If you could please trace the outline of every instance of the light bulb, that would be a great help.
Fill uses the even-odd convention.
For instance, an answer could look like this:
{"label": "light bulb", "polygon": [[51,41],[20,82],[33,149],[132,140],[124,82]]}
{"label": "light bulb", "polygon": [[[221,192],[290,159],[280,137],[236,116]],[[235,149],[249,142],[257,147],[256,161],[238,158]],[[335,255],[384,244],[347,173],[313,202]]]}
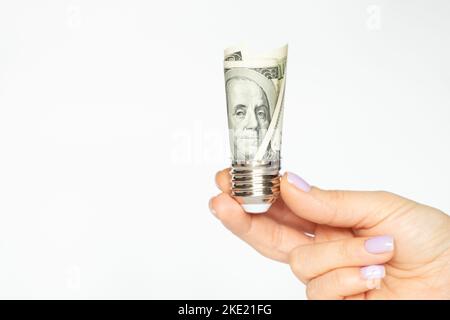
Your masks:
{"label": "light bulb", "polygon": [[248,213],[262,213],[267,212],[280,193],[280,181],[281,139],[287,56],[287,45],[277,49],[263,53],[255,53],[244,47],[232,47],[225,49],[224,69],[229,134],[231,153],[231,177],[232,195]]}

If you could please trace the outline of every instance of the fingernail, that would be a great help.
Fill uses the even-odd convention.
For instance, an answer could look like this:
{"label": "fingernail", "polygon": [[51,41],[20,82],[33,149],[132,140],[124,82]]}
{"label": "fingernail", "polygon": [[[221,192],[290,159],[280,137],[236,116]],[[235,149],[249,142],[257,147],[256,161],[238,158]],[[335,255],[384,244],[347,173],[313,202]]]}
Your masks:
{"label": "fingernail", "polygon": [[297,175],[293,173],[289,172],[287,174],[287,181],[292,184],[299,189],[305,192],[309,192],[311,188],[309,184],[307,182]]}
{"label": "fingernail", "polygon": [[370,253],[382,253],[389,252],[394,250],[394,241],[393,237],[388,235],[383,235],[385,236],[379,236],[371,238],[365,241],[365,249]]}
{"label": "fingernail", "polygon": [[210,199],[209,202],[209,208],[212,214],[217,217],[217,214],[215,210],[213,209],[212,205],[212,201],[214,197]]}
{"label": "fingernail", "polygon": [[360,270],[362,278],[366,279],[367,280],[376,279],[380,279],[385,277],[385,267],[382,265],[369,265],[371,266],[362,267]]}

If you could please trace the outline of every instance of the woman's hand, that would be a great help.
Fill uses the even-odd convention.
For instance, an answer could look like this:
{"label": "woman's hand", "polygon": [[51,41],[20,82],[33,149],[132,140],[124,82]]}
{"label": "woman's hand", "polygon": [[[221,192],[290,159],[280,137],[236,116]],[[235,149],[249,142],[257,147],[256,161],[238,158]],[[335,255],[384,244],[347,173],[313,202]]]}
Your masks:
{"label": "woman's hand", "polygon": [[384,191],[367,192],[361,191],[328,191],[309,186],[304,180],[292,173],[285,174],[281,179],[281,198],[277,200],[266,214],[256,215],[245,213],[241,207],[230,195],[230,181],[229,168],[216,173],[216,182],[222,193],[210,199],[210,209],[227,228],[266,257],[289,264],[295,275],[306,285],[308,298],[313,299],[450,299],[450,218],[441,211]]}

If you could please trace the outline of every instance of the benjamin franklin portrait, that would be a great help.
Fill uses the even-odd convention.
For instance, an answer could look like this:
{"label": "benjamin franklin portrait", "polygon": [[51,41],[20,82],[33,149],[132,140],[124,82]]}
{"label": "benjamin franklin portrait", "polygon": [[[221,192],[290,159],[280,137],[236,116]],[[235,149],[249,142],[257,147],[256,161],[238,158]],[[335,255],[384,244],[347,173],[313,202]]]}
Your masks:
{"label": "benjamin franklin portrait", "polygon": [[[237,68],[227,71],[225,75],[226,86],[228,118],[232,156],[236,160],[252,160],[256,153],[266,133],[271,121],[277,98],[274,84],[270,80],[260,73],[250,69],[244,68]],[[273,152],[270,143],[264,157],[269,158],[273,156]]]}

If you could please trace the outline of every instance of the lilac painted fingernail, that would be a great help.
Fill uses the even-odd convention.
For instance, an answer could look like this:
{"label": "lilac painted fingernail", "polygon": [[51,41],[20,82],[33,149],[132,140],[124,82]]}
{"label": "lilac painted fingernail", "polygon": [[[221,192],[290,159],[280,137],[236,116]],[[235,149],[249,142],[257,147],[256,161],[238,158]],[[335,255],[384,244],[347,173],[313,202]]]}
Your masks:
{"label": "lilac painted fingernail", "polygon": [[365,249],[370,253],[376,253],[374,254],[389,252],[394,250],[394,239],[392,236],[388,235],[383,235],[385,236],[379,236],[371,238],[365,241]]}
{"label": "lilac painted fingernail", "polygon": [[287,175],[287,181],[292,184],[299,189],[305,192],[309,192],[311,188],[309,184],[300,177],[294,173],[288,172]]}
{"label": "lilac painted fingernail", "polygon": [[380,279],[385,277],[385,267],[382,265],[369,265],[371,266],[362,267],[360,270],[362,278],[366,279],[367,280],[376,279]]}

